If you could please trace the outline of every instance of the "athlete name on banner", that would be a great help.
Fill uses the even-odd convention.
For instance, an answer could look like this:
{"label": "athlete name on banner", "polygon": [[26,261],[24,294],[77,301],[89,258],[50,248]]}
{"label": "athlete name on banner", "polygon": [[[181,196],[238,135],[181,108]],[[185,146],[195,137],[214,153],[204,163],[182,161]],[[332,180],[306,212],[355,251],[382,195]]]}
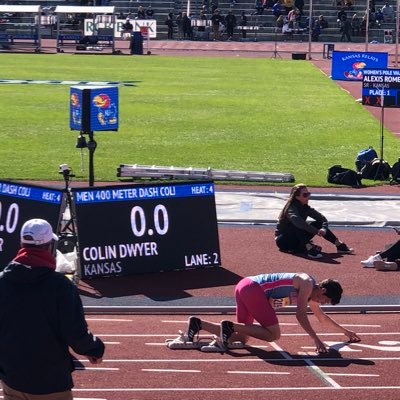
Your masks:
{"label": "athlete name on banner", "polygon": [[220,255],[214,191],[214,185],[210,182],[159,184],[149,185],[133,185],[78,189],[72,189],[77,223],[81,276],[85,278],[180,269],[220,266]]}

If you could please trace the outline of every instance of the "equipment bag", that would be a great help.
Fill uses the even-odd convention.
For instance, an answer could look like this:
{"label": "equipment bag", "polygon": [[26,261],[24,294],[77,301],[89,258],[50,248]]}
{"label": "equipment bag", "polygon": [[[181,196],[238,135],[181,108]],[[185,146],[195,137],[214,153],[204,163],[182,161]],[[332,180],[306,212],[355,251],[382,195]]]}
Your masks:
{"label": "equipment bag", "polygon": [[370,147],[364,150],[359,151],[356,158],[355,163],[357,173],[358,172],[362,171],[361,170],[367,162],[369,162],[378,157],[378,156],[376,152],[371,145]]}
{"label": "equipment bag", "polygon": [[362,177],[361,177],[360,173],[350,169],[341,167],[341,165],[334,165],[328,169],[328,173],[327,180],[330,183],[341,185],[346,185],[354,187],[362,187],[361,181]]}
{"label": "equipment bag", "polygon": [[394,163],[391,169],[391,173],[392,177],[390,183],[391,185],[398,184],[400,183],[400,158],[398,161]]}
{"label": "equipment bag", "polygon": [[384,160],[380,160],[379,158],[375,158],[370,162],[366,163],[361,170],[361,174],[362,178],[366,179],[383,180],[388,180],[390,176],[391,172],[391,168],[389,163]]}

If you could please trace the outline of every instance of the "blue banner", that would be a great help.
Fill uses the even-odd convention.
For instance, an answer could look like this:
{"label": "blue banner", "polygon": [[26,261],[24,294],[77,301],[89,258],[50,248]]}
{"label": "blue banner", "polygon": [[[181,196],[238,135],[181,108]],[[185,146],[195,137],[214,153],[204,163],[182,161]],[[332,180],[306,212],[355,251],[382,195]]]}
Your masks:
{"label": "blue banner", "polygon": [[168,184],[146,185],[138,185],[105,187],[93,189],[72,189],[76,204],[129,201],[136,200],[144,200],[168,198],[174,198],[200,196],[214,196],[214,184],[210,182],[202,182],[204,183],[182,184]]}
{"label": "blue banner", "polygon": [[9,196],[22,199],[27,199],[41,202],[57,204],[61,204],[62,198],[62,191],[49,189],[14,183],[15,182],[0,181],[0,195]]}
{"label": "blue banner", "polygon": [[363,77],[363,72],[365,69],[378,68],[387,68],[388,62],[388,53],[380,52],[355,52],[333,51],[332,56],[331,78],[334,80],[345,80],[362,81]]}

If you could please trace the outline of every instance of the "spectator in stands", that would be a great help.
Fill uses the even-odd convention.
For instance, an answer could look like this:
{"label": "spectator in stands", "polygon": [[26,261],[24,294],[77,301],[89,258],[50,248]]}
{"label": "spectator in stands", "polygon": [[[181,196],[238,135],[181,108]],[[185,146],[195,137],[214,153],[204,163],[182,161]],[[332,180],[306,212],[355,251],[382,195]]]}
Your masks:
{"label": "spectator in stands", "polygon": [[338,11],[337,18],[338,26],[341,27],[343,20],[344,22],[347,18],[347,14],[344,7],[342,7],[339,12]]}
{"label": "spectator in stands", "polygon": [[205,10],[201,10],[199,16],[199,20],[204,21],[204,25],[199,26],[198,29],[199,32],[205,32],[206,29],[207,17],[204,11]]}
{"label": "spectator in stands", "polygon": [[367,16],[368,15],[364,14],[362,19],[361,22],[360,27],[361,35],[364,36],[366,35],[367,23]]}
{"label": "spectator in stands", "polygon": [[184,39],[192,39],[192,34],[191,19],[187,14],[185,11],[183,14],[183,35]]}
{"label": "spectator in stands", "polygon": [[261,0],[255,0],[255,4],[254,7],[256,11],[255,10],[254,15],[262,15],[264,11],[263,1]]}
{"label": "spectator in stands", "polygon": [[352,35],[355,36],[359,36],[361,32],[361,23],[360,19],[357,14],[358,13],[354,13],[351,21]]}
{"label": "spectator in stands", "polygon": [[284,15],[280,15],[276,21],[276,32],[281,31],[281,32],[283,31],[283,27],[285,23],[287,23],[288,22],[284,20],[286,19],[287,20]]}
{"label": "spectator in stands", "polygon": [[176,17],[176,22],[178,30],[178,40],[183,40],[184,36],[183,23],[183,13],[181,12],[179,12],[177,18]]}
{"label": "spectator in stands", "polygon": [[218,9],[216,9],[213,14],[211,18],[212,27],[213,35],[213,39],[216,40],[220,40],[221,37],[220,32],[220,23],[221,25],[223,21],[223,17],[220,14]]}
{"label": "spectator in stands", "polygon": [[166,19],[165,23],[167,26],[167,38],[171,40],[173,39],[173,29],[174,25],[173,20],[173,14],[171,11],[168,15],[167,19]]}
{"label": "spectator in stands", "polygon": [[327,29],[328,27],[328,22],[325,18],[324,15],[320,15],[318,19],[320,27],[320,29]]}
{"label": "spectator in stands", "polygon": [[381,27],[381,25],[384,21],[384,16],[381,8],[378,8],[375,14],[375,18],[376,24],[377,24],[380,29]]}
{"label": "spectator in stands", "polygon": [[387,1],[383,7],[382,6],[382,11],[384,19],[384,22],[392,22],[394,19],[395,14],[393,8]]}
{"label": "spectator in stands", "polygon": [[226,28],[227,34],[227,40],[232,40],[233,36],[234,28],[236,27],[237,23],[236,17],[235,16],[231,10],[228,13],[228,14],[225,19]]}
{"label": "spectator in stands", "polygon": [[272,8],[272,12],[276,19],[281,15],[284,14],[284,10],[282,5],[281,0],[277,0],[274,4]]}
{"label": "spectator in stands", "polygon": [[147,20],[148,19],[153,19],[154,15],[154,10],[151,5],[149,5],[145,12]]}
{"label": "spectator in stands", "polygon": [[304,2],[304,0],[295,0],[294,6],[299,10],[300,16],[304,15],[303,14]]}
{"label": "spectator in stands", "polygon": [[133,26],[129,19],[130,18],[127,18],[125,23],[122,26],[122,38],[125,40],[130,39],[132,35],[133,30]]}
{"label": "spectator in stands", "polygon": [[20,232],[21,247],[14,259],[5,267],[0,276],[0,299],[2,306],[0,312],[0,377],[3,389],[4,400],[19,399],[72,399],[73,380],[71,374],[74,368],[73,359],[69,347],[76,353],[85,356],[92,365],[101,363],[105,347],[102,341],[88,330],[80,297],[75,285],[64,275],[56,271],[56,261],[52,249],[57,238],[48,222],[42,219],[31,219],[24,223]]}
{"label": "spectator in stands", "polygon": [[346,38],[348,42],[352,42],[350,34],[352,29],[351,22],[350,20],[346,18],[345,20],[341,22],[341,25],[340,30],[342,34],[341,37],[341,42],[345,41]]}
{"label": "spectator in stands", "polygon": [[[350,254],[353,250],[347,247],[345,243],[341,242],[329,228],[328,219],[315,209],[309,206],[310,193],[306,185],[302,184],[297,184],[292,189],[289,198],[284,207],[279,215],[275,235],[276,244],[281,251],[287,251],[297,253],[306,253],[309,258],[322,258],[321,247],[313,244],[311,239],[316,235],[322,237],[326,240],[335,245],[338,253],[346,254]],[[308,217],[315,221],[307,221]]]}
{"label": "spectator in stands", "polygon": [[143,7],[144,6],[139,6],[138,9],[137,14],[137,18],[135,18],[141,20],[146,19],[146,16],[145,11]]}
{"label": "spectator in stands", "polygon": [[300,13],[298,9],[294,8],[288,14],[288,18],[289,28],[294,29],[298,29],[298,18],[300,17]]}
{"label": "spectator in stands", "polygon": [[318,42],[319,40],[319,36],[321,33],[321,28],[320,24],[319,19],[316,19],[314,23],[314,25],[312,29],[312,35],[311,33],[312,39],[312,41]]}
{"label": "spectator in stands", "polygon": [[[247,21],[247,17],[245,11],[243,11],[241,15],[241,19],[240,20],[239,25],[243,27],[246,27],[248,22]],[[242,38],[245,39],[246,37],[246,29],[242,29]]]}

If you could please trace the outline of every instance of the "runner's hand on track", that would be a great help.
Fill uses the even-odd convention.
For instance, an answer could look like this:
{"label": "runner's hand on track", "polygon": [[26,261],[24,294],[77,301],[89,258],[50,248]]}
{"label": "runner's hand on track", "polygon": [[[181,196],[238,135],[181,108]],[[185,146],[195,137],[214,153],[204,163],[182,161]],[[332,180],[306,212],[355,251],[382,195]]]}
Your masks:
{"label": "runner's hand on track", "polygon": [[359,337],[358,336],[355,332],[347,330],[345,333],[345,335],[349,338],[349,342],[357,342],[361,341],[361,338]]}
{"label": "runner's hand on track", "polygon": [[316,352],[320,354],[324,354],[328,353],[328,350],[326,346],[319,338],[315,339],[316,348]]}

